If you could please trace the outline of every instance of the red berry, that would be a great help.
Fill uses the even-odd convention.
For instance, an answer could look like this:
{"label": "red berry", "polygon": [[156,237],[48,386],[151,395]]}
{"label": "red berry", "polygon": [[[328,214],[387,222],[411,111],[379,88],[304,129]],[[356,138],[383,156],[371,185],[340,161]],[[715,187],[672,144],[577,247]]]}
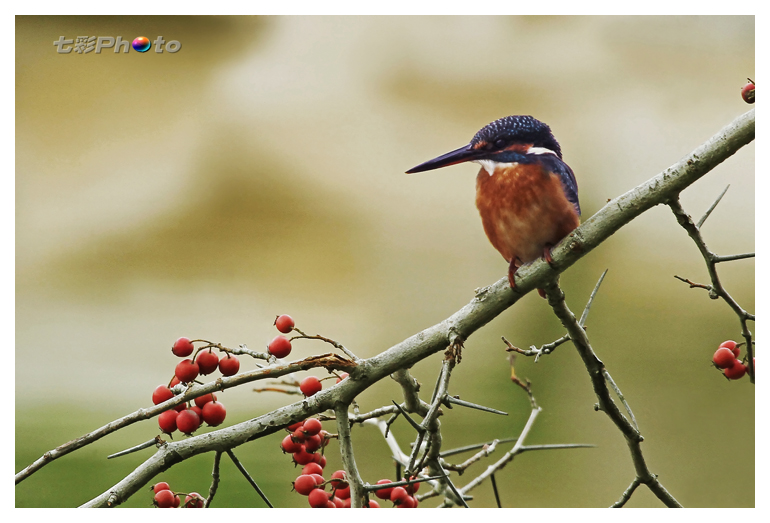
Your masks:
{"label": "red berry", "polygon": [[268,344],[268,352],[277,358],[283,358],[289,355],[291,351],[291,343],[289,339],[283,336],[278,335]]}
{"label": "red berry", "polygon": [[744,101],[749,104],[753,104],[755,101],[755,86],[753,82],[749,81],[746,85],[744,85],[741,91],[741,95]]}
{"label": "red berry", "polygon": [[[392,492],[393,488],[385,488],[379,489],[374,491],[376,496],[381,499],[385,499],[389,500]],[[382,479],[377,482],[377,485],[392,483],[391,479]]]}
{"label": "red berry", "polygon": [[343,498],[343,507],[341,508],[351,508],[352,502],[352,501],[349,496],[349,492],[348,491],[348,496],[347,498]]}
{"label": "red berry", "polygon": [[416,499],[411,496],[407,496],[404,500],[396,504],[397,509],[398,508],[415,508],[415,500]]}
{"label": "red berry", "polygon": [[176,419],[177,428],[185,434],[190,435],[199,428],[201,421],[197,413],[190,409],[188,409],[179,413]]}
{"label": "red berry", "polygon": [[746,374],[747,368],[746,366],[739,362],[736,362],[733,366],[725,369],[723,374],[728,378],[732,380],[736,380],[742,378]]}
{"label": "red berry", "polygon": [[303,394],[307,397],[311,396],[322,390],[322,386],[319,379],[313,376],[309,376],[302,381],[300,385],[300,389]]}
{"label": "red berry", "polygon": [[193,406],[189,408],[194,412],[202,419],[202,409],[196,405]]}
{"label": "red berry", "polygon": [[312,461],[316,463],[323,468],[325,467],[327,462],[326,458],[322,454],[316,453],[310,455],[314,456],[313,457]]}
{"label": "red berry", "polygon": [[231,376],[237,374],[239,369],[240,365],[238,358],[227,354],[227,356],[222,358],[219,363],[219,369],[223,376]]}
{"label": "red berry", "polygon": [[308,496],[308,501],[311,507],[316,508],[321,508],[326,507],[330,499],[328,494],[324,490],[320,489],[313,489]]}
{"label": "red berry", "polygon": [[408,493],[405,488],[399,486],[393,488],[391,492],[390,499],[393,503],[397,505],[401,504],[410,497]]}
{"label": "red berry", "polygon": [[345,372],[341,372],[343,373],[340,373],[338,379],[337,377],[336,383],[340,383],[341,381],[349,376],[349,373]]}
{"label": "red berry", "polygon": [[734,354],[731,349],[725,347],[721,347],[714,353],[713,360],[714,364],[718,367],[723,369],[728,368],[734,365],[737,361]]}
{"label": "red berry", "polygon": [[337,488],[335,491],[335,495],[338,497],[343,500],[349,500],[350,498],[350,486],[348,485],[347,487],[343,488]]}
{"label": "red berry", "polygon": [[338,470],[332,473],[331,479],[331,483],[334,488],[343,489],[347,487],[348,483],[346,479],[346,472],[343,470]]}
{"label": "red berry", "polygon": [[378,502],[374,501],[375,500],[370,500],[368,506],[363,507],[366,508],[381,508]]}
{"label": "red berry", "polygon": [[181,383],[178,377],[174,376],[168,386],[170,389],[179,384],[180,383]]}
{"label": "red berry", "polygon": [[320,474],[312,473],[314,474],[310,474],[315,480],[318,487],[321,488],[322,486],[325,482],[325,478]]}
{"label": "red berry", "polygon": [[205,404],[209,402],[214,401],[217,399],[215,394],[214,393],[210,393],[202,396],[197,397],[194,401],[196,406],[203,408]]}
{"label": "red berry", "polygon": [[204,405],[202,411],[202,420],[210,426],[214,427],[220,425],[224,420],[226,416],[226,410],[222,403],[218,402],[209,402]]}
{"label": "red berry", "polygon": [[294,440],[301,443],[304,443],[306,439],[306,435],[305,434],[302,430],[302,428],[297,428],[291,435]]}
{"label": "red berry", "polygon": [[343,500],[336,496],[335,495],[332,499],[332,501],[334,504],[336,508],[344,508],[344,502]]}
{"label": "red berry", "polygon": [[308,495],[317,488],[317,484],[315,478],[309,475],[303,474],[296,478],[293,484],[294,490],[303,495]]}
{"label": "red berry", "polygon": [[154,391],[152,395],[152,400],[155,405],[161,403],[170,399],[174,396],[173,392],[167,387],[163,385],[159,385]]}
{"label": "red berry", "polygon": [[174,409],[175,411],[180,412],[187,409],[187,407],[186,403],[181,403],[174,407]]}
{"label": "red berry", "polygon": [[176,376],[181,382],[186,383],[192,382],[199,374],[199,368],[198,364],[189,359],[185,359],[176,366],[175,371]]}
{"label": "red berry", "polygon": [[304,466],[302,470],[302,474],[314,474],[323,475],[323,469],[316,463],[312,462]]}
{"label": "red berry", "polygon": [[740,347],[736,346],[738,345],[735,341],[731,340],[728,340],[720,344],[719,348],[727,348],[731,350],[734,354],[736,358],[739,356],[740,352]]}
{"label": "red berry", "polygon": [[306,436],[304,443],[306,451],[310,452],[314,452],[321,448],[322,442],[321,438],[318,434],[313,436]]}
{"label": "red berry", "polygon": [[322,428],[322,424],[318,419],[314,418],[310,418],[304,422],[302,429],[305,434],[311,436],[318,434]]}
{"label": "red berry", "polygon": [[275,325],[278,330],[283,333],[287,333],[291,332],[295,325],[295,323],[291,316],[287,315],[281,315],[275,320]]}
{"label": "red berry", "polygon": [[286,427],[287,431],[293,432],[302,427],[304,423],[305,420],[303,420]]}
{"label": "red berry", "polygon": [[304,448],[300,443],[294,441],[291,435],[287,435],[283,440],[281,444],[281,448],[284,452],[289,453],[293,453],[298,452]]}
{"label": "red berry", "polygon": [[172,491],[165,489],[167,490],[162,490],[156,493],[154,497],[154,502],[157,507],[162,508],[171,508],[174,506],[176,495]]}
{"label": "red berry", "polygon": [[173,433],[177,428],[176,419],[179,413],[175,410],[171,409],[160,414],[158,420],[159,426],[162,432],[169,434]]}
{"label": "red berry", "polygon": [[216,370],[219,364],[219,358],[216,353],[210,350],[201,352],[197,357],[196,362],[199,367],[199,371],[201,375],[206,375],[211,373]]}
{"label": "red berry", "polygon": [[201,495],[196,492],[192,492],[186,496],[185,501],[183,507],[186,508],[204,508],[204,500]]}
{"label": "red berry", "polygon": [[302,465],[306,465],[314,461],[314,454],[309,453],[305,451],[304,447],[303,445],[301,450],[293,453],[293,458],[296,463]]}
{"label": "red berry", "polygon": [[183,357],[189,356],[194,351],[194,347],[190,340],[186,337],[182,337],[175,341],[172,347],[172,351],[176,356]]}
{"label": "red berry", "polygon": [[159,492],[163,490],[169,490],[170,488],[169,484],[166,482],[159,482],[152,487],[153,492],[157,494]]}

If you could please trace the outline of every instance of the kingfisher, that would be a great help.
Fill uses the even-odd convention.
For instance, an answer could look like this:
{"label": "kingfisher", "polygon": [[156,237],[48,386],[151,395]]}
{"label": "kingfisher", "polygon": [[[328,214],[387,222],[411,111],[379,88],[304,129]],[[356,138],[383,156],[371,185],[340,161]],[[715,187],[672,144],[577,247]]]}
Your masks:
{"label": "kingfisher", "polygon": [[[577,183],[573,171],[562,159],[561,148],[548,125],[528,115],[515,115],[498,119],[479,130],[467,145],[416,166],[406,171],[409,175],[470,161],[482,165],[476,179],[476,203],[485,233],[492,244],[509,264],[508,279],[511,288],[515,288],[514,276],[520,267],[542,257],[552,266],[551,249],[580,224],[580,209]],[[545,297],[543,289],[537,289],[541,296]]]}

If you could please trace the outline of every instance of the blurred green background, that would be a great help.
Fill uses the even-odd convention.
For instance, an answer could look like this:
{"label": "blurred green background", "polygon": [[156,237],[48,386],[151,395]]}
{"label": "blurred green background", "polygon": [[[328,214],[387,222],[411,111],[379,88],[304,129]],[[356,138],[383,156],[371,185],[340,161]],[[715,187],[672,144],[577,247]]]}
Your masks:
{"label": "blurred green background", "polygon": [[[176,360],[168,349],[177,337],[186,336],[261,349],[276,333],[271,324],[276,314],[291,313],[301,329],[336,339],[366,358],[447,317],[472,299],[474,290],[505,276],[506,264],[485,238],[474,204],[475,165],[463,165],[410,177],[404,170],[466,143],[481,126],[508,114],[530,114],[550,124],[579,182],[585,219],[613,198],[667,168],[748,108],[738,94],[747,76],[754,76],[754,17],[16,17],[16,472],[50,449],[150,403],[151,390],[171,377]],[[709,363],[719,342],[740,337],[739,323],[726,305],[673,279],[673,274],[704,282],[708,276],[697,250],[667,208],[658,207],[637,218],[561,277],[570,307],[578,314],[603,269],[610,269],[588,323],[593,346],[629,400],[642,430],[647,463],[685,507],[754,507],[754,389],[746,379],[728,383]],[[616,501],[635,475],[623,438],[604,415],[593,411],[594,398],[586,372],[570,345],[537,362],[519,357],[516,373],[531,380],[542,411],[527,443],[594,443],[599,448],[525,453],[497,475],[504,507],[604,507]],[[455,407],[442,417],[444,449],[518,434],[529,414],[528,400],[512,383],[501,335],[518,346],[546,344],[564,334],[545,301],[531,294],[467,341],[462,363],[454,370],[450,393],[511,413],[506,418]],[[141,422],[52,463],[16,487],[16,506],[77,506],[108,489],[150,455],[151,450],[107,462],[106,455],[156,436],[157,423]],[[697,219],[728,183],[731,188],[703,229],[708,245],[721,255],[754,250],[754,147],[753,143],[683,193],[683,205]],[[235,450],[276,506],[305,506],[305,500],[289,491],[297,472],[278,450],[280,433]],[[162,37],[183,43],[179,53],[57,54],[52,42],[62,36]],[[371,482],[393,475],[390,453],[375,428],[355,426],[353,434],[364,479]],[[264,413],[297,398],[252,391],[248,386],[222,393],[230,424]],[[175,490],[208,492],[213,455],[202,455],[161,475]],[[743,260],[718,268],[729,291],[749,312],[754,310],[754,260]],[[225,458],[216,506],[264,506]],[[387,379],[359,397],[362,412],[402,397],[396,383]],[[439,353],[412,369],[428,396],[442,360]],[[495,506],[491,486],[487,483],[473,491],[475,507]],[[628,506],[661,506],[645,488],[639,488]],[[297,359],[329,349],[310,341],[294,345]],[[393,430],[405,451],[413,434],[402,421]],[[150,506],[150,493],[140,493],[125,505]],[[457,482],[464,486],[486,463],[470,468]],[[341,465],[332,443],[329,468]]]}

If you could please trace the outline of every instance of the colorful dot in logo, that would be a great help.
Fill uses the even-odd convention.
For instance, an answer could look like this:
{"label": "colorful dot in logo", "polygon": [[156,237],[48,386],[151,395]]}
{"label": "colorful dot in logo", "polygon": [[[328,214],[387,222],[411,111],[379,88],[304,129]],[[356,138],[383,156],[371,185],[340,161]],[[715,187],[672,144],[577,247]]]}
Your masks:
{"label": "colorful dot in logo", "polygon": [[151,46],[150,40],[145,37],[141,36],[134,39],[132,43],[132,46],[135,51],[143,53],[149,50]]}

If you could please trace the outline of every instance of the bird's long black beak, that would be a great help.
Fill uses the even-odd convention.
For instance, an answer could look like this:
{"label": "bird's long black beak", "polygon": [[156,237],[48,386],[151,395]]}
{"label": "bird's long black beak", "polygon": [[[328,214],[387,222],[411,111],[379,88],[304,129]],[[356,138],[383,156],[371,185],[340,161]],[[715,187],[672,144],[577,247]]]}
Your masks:
{"label": "bird's long black beak", "polygon": [[473,160],[481,156],[484,152],[474,149],[470,144],[418,165],[406,171],[407,174],[417,173],[457,164]]}

